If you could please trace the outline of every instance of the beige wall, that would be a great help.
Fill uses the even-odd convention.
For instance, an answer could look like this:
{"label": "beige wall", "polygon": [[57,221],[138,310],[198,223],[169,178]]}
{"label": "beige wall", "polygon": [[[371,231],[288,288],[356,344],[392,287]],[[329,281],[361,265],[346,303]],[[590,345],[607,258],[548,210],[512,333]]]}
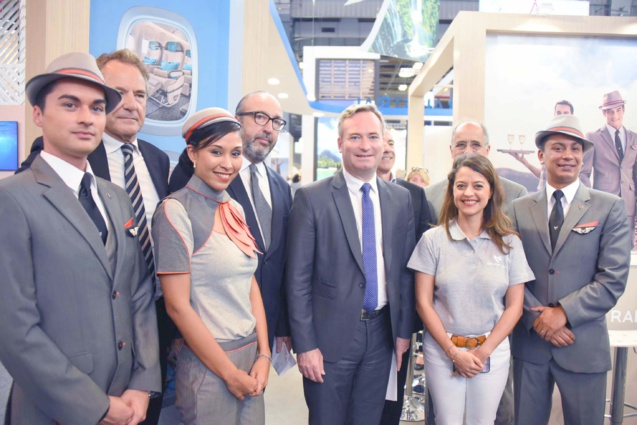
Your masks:
{"label": "beige wall", "polygon": [[[76,51],[88,52],[89,44],[90,0],[29,0],[26,7],[27,24],[26,29],[26,82],[32,77],[43,72],[48,64],[55,58],[65,53]],[[30,116],[31,106],[25,96],[25,104],[24,108],[27,113],[19,130],[21,135],[24,134],[24,144],[27,153],[30,148],[34,139],[41,134],[40,130],[33,124]]]}

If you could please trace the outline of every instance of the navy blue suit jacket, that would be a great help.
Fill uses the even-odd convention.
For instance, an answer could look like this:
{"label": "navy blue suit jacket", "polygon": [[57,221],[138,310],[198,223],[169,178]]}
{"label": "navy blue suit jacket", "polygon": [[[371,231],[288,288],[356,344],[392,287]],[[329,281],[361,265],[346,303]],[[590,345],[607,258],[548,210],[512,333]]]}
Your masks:
{"label": "navy blue suit jacket", "polygon": [[291,191],[289,185],[280,175],[266,166],[268,177],[272,203],[272,238],[270,246],[266,252],[256,217],[248,194],[239,175],[234,179],[227,190],[231,197],[241,204],[244,210],[246,221],[250,228],[255,239],[259,250],[265,254],[258,254],[259,260],[255,276],[260,289],[266,313],[266,317],[270,342],[274,336],[290,336],[285,293],[283,288],[287,237],[288,219],[292,204]]}

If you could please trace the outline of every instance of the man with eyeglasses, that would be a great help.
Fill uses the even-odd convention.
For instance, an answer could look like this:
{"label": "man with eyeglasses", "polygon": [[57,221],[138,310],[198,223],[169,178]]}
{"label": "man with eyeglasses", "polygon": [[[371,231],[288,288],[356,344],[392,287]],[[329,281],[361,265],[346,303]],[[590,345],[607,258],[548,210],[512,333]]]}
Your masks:
{"label": "man with eyeglasses", "polygon": [[[490,149],[487,128],[478,122],[468,121],[459,124],[453,129],[450,150],[452,158],[465,153],[472,153],[488,156]],[[511,373],[498,409],[495,425],[510,425],[514,423],[513,386]],[[447,188],[448,180],[444,180],[424,188],[431,208],[435,213],[434,222],[438,219]],[[499,176],[506,196],[503,205],[504,212],[508,214],[514,200],[528,194],[527,190],[524,186]],[[435,424],[432,405],[430,401],[427,413],[427,424]]]}
{"label": "man with eyeglasses", "polygon": [[[489,156],[490,148],[487,129],[481,124],[477,122],[468,121],[459,124],[453,129],[450,150],[452,158],[465,153],[474,153]],[[447,187],[447,178],[442,181],[424,188],[434,215],[435,222],[439,216]],[[500,177],[505,193],[504,210],[507,214],[513,200],[525,195],[528,193],[527,189],[523,186],[510,180]]]}
{"label": "man with eyeglasses", "polygon": [[231,197],[240,203],[243,208],[247,222],[257,243],[260,253],[258,257],[259,262],[255,276],[260,288],[266,313],[270,342],[276,335],[276,352],[280,352],[283,342],[289,351],[291,347],[290,333],[287,316],[287,306],[282,282],[285,259],[288,219],[292,203],[291,191],[287,182],[271,168],[265,165],[265,160],[276,145],[280,133],[287,123],[282,117],[281,105],[274,96],[266,92],[258,91],[246,95],[238,103],[235,114],[242,125],[240,133],[243,141],[243,162],[238,178],[234,179],[227,190]]}

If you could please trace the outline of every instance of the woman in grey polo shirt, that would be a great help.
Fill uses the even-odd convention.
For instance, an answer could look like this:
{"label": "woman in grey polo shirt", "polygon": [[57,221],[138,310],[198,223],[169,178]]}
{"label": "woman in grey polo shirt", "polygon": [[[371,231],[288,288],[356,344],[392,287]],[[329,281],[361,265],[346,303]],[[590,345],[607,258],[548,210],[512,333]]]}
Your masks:
{"label": "woman in grey polo shirt", "polygon": [[448,177],[449,181],[441,213],[440,226],[425,233],[419,242],[408,264],[416,272],[416,288],[417,310],[425,325],[427,332],[424,343],[425,372],[434,407],[435,420],[438,425],[463,423],[465,417],[467,424],[493,424],[509,371],[510,353],[508,336],[522,315],[525,282],[533,280],[534,276],[527,263],[521,242],[510,221],[502,211],[503,190],[495,170],[486,156],[471,154],[458,156]]}
{"label": "woman in grey polo shirt", "polygon": [[183,335],[186,344],[179,353],[176,374],[176,403],[185,424],[205,423],[234,424],[264,424],[263,390],[267,384],[270,359],[265,313],[259,289],[253,274],[257,266],[256,246],[245,221],[241,206],[229,196],[225,190],[242,166],[242,141],[239,135],[240,124],[229,112],[219,108],[209,108],[196,113],[185,122],[182,133],[186,141],[188,154],[194,165],[194,174],[185,187],[166,198],[155,211],[152,228],[157,274],[162,285],[167,311]]}

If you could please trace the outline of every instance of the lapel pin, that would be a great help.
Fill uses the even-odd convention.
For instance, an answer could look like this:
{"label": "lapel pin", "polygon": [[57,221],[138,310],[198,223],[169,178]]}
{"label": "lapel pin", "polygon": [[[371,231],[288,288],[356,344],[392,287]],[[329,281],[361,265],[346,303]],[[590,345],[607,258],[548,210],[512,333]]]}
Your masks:
{"label": "lapel pin", "polygon": [[107,192],[106,194],[109,199],[111,199],[111,195],[110,192]]}
{"label": "lapel pin", "polygon": [[633,150],[637,150],[637,145],[631,145],[631,149]]}

